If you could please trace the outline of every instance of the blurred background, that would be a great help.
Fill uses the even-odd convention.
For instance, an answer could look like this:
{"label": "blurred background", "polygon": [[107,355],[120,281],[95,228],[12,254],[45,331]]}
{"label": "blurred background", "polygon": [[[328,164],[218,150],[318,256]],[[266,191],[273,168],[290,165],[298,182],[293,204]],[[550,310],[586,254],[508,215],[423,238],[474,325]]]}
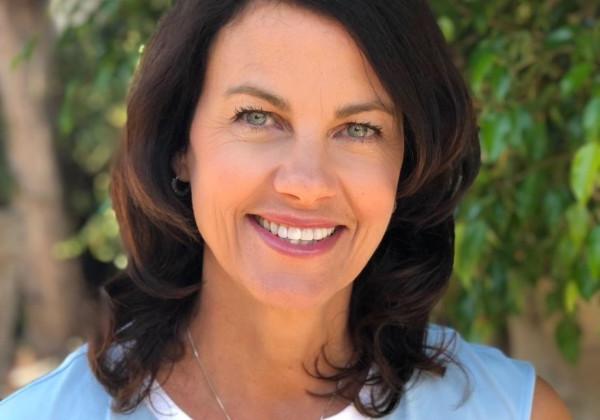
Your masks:
{"label": "blurred background", "polygon": [[[448,295],[435,311],[434,320],[458,328],[468,339],[496,345],[513,357],[531,360],[564,398],[577,419],[600,419],[600,118],[600,2],[596,0],[431,0],[441,28],[474,94],[479,115],[483,166],[477,181],[457,213],[455,271]],[[108,196],[110,159],[126,119],[124,98],[143,47],[170,0],[0,0],[0,398],[55,367],[69,351],[82,344],[93,320],[98,285],[127,264],[118,235],[118,228]]]}

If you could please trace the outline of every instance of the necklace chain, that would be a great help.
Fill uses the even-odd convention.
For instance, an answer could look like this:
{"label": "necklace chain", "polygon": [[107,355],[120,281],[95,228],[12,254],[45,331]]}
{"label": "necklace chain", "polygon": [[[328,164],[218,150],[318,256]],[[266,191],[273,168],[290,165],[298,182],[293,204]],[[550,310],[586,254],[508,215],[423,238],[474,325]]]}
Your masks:
{"label": "necklace chain", "polygon": [[[223,403],[217,393],[213,384],[205,370],[200,360],[196,346],[188,327],[187,331],[187,335],[193,351],[194,356],[209,387],[224,416],[228,420],[232,420],[227,412]],[[339,380],[336,384],[336,389],[335,393],[330,396],[328,403],[320,417],[320,420],[324,420],[326,418],[324,416],[331,405],[333,401],[334,397],[339,389]]]}

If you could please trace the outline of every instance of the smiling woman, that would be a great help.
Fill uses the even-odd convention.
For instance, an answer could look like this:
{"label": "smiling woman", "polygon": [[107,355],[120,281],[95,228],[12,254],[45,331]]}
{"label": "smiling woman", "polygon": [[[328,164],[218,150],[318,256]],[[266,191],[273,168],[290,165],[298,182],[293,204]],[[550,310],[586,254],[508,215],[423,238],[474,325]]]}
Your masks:
{"label": "smiling woman", "polygon": [[454,238],[454,209],[480,169],[477,128],[469,94],[448,53],[444,40],[426,3],[419,0],[287,1],[179,0],[164,18],[144,55],[130,94],[126,134],[114,163],[112,196],[129,262],[125,271],[104,285],[105,308],[96,336],[66,359],[58,369],[1,403],[0,414],[25,419],[42,399],[49,418],[216,419],[351,419],[388,416],[395,419],[530,419],[533,409],[550,418],[567,418],[562,405],[546,384],[536,387],[534,369],[528,362],[512,360],[493,348],[467,343],[450,328],[429,324],[430,312],[445,291],[452,269]]}

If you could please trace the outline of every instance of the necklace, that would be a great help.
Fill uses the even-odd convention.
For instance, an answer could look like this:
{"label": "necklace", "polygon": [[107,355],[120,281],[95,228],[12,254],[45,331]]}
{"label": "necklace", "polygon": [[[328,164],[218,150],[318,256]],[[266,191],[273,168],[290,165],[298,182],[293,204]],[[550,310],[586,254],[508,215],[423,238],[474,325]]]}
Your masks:
{"label": "necklace", "polygon": [[[195,344],[188,327],[187,332],[188,339],[192,347],[194,356],[201,370],[202,374],[222,412],[224,416],[227,420],[232,420],[225,408],[221,400],[216,391],[214,386],[208,376],[201,362]],[[328,403],[320,417],[320,420],[325,420],[325,414],[331,405],[335,395],[339,389],[339,380],[336,384],[336,391],[329,399]]]}

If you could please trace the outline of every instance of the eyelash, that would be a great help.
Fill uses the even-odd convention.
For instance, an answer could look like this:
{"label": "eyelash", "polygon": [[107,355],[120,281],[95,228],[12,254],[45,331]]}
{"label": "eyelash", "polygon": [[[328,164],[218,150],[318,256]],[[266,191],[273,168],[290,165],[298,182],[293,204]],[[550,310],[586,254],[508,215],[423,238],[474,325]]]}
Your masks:
{"label": "eyelash", "polygon": [[[364,142],[372,140],[375,138],[382,138],[383,130],[381,126],[375,125],[368,122],[363,122],[351,121],[346,124],[347,127],[355,125],[362,126],[372,130],[375,133],[370,136],[366,137],[352,137],[355,141],[360,142]],[[265,111],[260,107],[244,107],[236,108],[234,116],[231,119],[232,122],[236,122],[240,120],[244,114],[254,112],[264,113],[265,115],[273,117],[273,115],[271,112]],[[250,125],[251,130],[261,130],[264,128],[261,127]]]}

